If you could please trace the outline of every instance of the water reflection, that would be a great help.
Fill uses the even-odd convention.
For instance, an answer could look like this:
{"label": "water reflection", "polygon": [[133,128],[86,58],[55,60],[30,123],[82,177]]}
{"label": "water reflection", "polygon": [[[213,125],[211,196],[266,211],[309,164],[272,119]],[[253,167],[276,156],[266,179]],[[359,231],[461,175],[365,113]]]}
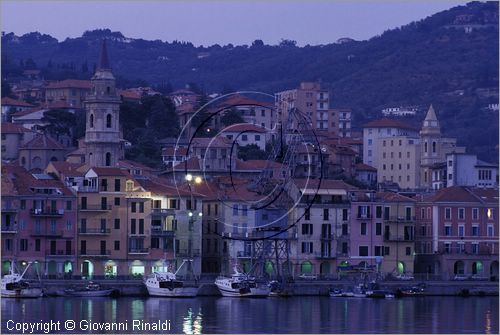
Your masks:
{"label": "water reflection", "polygon": [[[202,297],[194,299],[145,298],[52,298],[16,300],[8,299],[1,299],[2,315],[2,333],[8,333],[6,322],[13,319],[17,322],[84,320],[92,320],[92,322],[130,322],[135,319],[147,322],[169,321],[171,328],[169,333],[199,334],[204,333],[450,333],[465,332],[498,333],[499,328],[498,315],[498,297],[469,298],[437,297],[398,299],[393,300],[329,298],[325,297],[306,297],[255,299],[245,299]],[[133,332],[130,326],[128,332]]]}

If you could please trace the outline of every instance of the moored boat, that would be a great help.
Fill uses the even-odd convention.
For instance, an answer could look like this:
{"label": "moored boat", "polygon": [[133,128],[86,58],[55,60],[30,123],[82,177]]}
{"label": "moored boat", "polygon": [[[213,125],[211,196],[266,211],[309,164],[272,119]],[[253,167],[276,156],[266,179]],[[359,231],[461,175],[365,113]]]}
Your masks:
{"label": "moored boat", "polygon": [[32,284],[24,280],[23,278],[29,267],[32,265],[30,261],[22,274],[15,272],[14,267],[14,261],[11,265],[10,273],[4,276],[1,281],[1,294],[2,298],[37,298],[43,296],[43,289],[39,287],[33,287]]}
{"label": "moored boat", "polygon": [[116,292],[115,288],[110,288],[104,289],[98,284],[91,281],[85,287],[81,288],[72,288],[64,290],[64,295],[72,296],[87,297],[102,297],[109,296]]}
{"label": "moored boat", "polygon": [[148,291],[149,295],[153,296],[172,297],[195,297],[197,294],[199,289],[197,285],[188,285],[186,281],[179,280],[176,275],[186,262],[190,262],[190,260],[184,260],[178,270],[174,273],[168,271],[166,272],[155,272],[149,276],[145,278],[144,283]]}
{"label": "moored boat", "polygon": [[252,277],[247,274],[239,272],[235,267],[234,270],[234,274],[230,277],[219,276],[215,281],[215,284],[218,288],[222,295],[226,297],[267,297],[270,292],[268,285],[257,283],[254,277]]}

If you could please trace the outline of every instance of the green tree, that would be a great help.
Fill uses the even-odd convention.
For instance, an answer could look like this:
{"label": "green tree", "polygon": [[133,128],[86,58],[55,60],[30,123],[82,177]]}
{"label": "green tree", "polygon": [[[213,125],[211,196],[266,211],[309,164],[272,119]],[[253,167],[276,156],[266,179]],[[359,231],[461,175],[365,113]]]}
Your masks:
{"label": "green tree", "polygon": [[247,160],[262,159],[266,159],[267,155],[265,151],[261,150],[256,144],[251,144],[249,145],[243,146],[238,148],[238,158],[239,158],[246,161]]}
{"label": "green tree", "polygon": [[234,108],[232,108],[229,110],[224,112],[223,116],[221,118],[221,123],[226,127],[233,124],[244,123],[244,121],[241,112]]}

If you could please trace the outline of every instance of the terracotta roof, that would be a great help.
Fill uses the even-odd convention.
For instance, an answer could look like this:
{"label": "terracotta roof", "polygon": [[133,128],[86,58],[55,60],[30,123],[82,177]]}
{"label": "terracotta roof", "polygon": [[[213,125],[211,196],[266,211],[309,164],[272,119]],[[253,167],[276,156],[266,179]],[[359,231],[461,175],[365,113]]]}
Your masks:
{"label": "terracotta roof", "polygon": [[375,120],[374,120],[367,123],[362,126],[364,128],[390,128],[388,127],[394,128],[409,129],[414,130],[418,130],[418,128],[398,120],[386,118]]}
{"label": "terracotta roof", "polygon": [[20,134],[28,132],[34,132],[34,131],[17,124],[5,122],[6,123],[1,123],[1,132],[7,134]]}
{"label": "terracotta roof", "polygon": [[127,172],[121,169],[122,168],[108,167],[92,167],[91,169],[99,176],[119,176],[127,174],[125,173]]}
{"label": "terracotta roof", "polygon": [[54,161],[49,163],[49,165],[51,165],[60,173],[66,177],[81,177],[85,174],[81,171],[81,167],[85,165],[83,164],[69,163],[70,162],[60,161]]}
{"label": "terracotta roof", "polygon": [[2,196],[13,196],[18,194],[18,193],[12,180],[10,175],[3,173],[1,176],[1,186]]}
{"label": "terracotta roof", "polygon": [[277,169],[281,168],[282,164],[277,162],[264,160],[249,160],[245,161],[238,159],[236,159],[236,170],[258,170],[260,171],[268,167],[272,168]]}
{"label": "terracotta roof", "polygon": [[119,160],[118,163],[119,167],[124,168],[136,168],[141,169],[147,171],[153,171],[154,169],[138,162],[133,161],[129,160]]}
{"label": "terracotta roof", "polygon": [[198,158],[196,157],[191,157],[185,161],[177,164],[173,168],[177,173],[185,171],[185,170],[190,171],[199,171],[200,169],[200,162]]}
{"label": "terracotta roof", "polygon": [[416,202],[416,200],[399,194],[394,192],[379,192],[376,194],[376,198],[383,201],[388,202]]}
{"label": "terracotta roof", "polygon": [[[321,180],[320,189],[335,189],[354,190],[358,190],[355,186],[348,184],[341,180],[330,180],[324,179]],[[302,189],[306,187],[306,184],[308,189],[316,189],[320,181],[319,179],[295,179],[294,182],[296,186]]]}
{"label": "terracotta roof", "polygon": [[9,97],[3,97],[5,98],[1,98],[1,105],[3,106],[7,105],[11,106],[26,107],[33,107],[35,106],[24,101],[20,100],[13,99]]}
{"label": "terracotta roof", "polygon": [[363,163],[359,163],[355,165],[355,169],[359,171],[368,171],[377,172],[377,169],[369,165]]}
{"label": "terracotta roof", "polygon": [[179,114],[185,114],[194,113],[196,110],[196,104],[191,102],[185,102],[178,106],[176,108],[176,112]]}
{"label": "terracotta roof", "polygon": [[21,148],[30,150],[43,149],[60,150],[64,150],[67,148],[61,144],[47,135],[43,134],[37,134],[33,139],[24,144]]}
{"label": "terracotta roof", "polygon": [[213,138],[197,137],[193,138],[191,142],[191,147],[195,148],[196,147],[201,147],[205,148],[214,147],[229,147],[229,149],[232,145],[232,141],[223,136],[220,136]]}
{"label": "terracotta roof", "polygon": [[490,188],[485,189],[477,188],[472,188],[461,186],[454,186],[438,190],[429,200],[433,202],[466,202],[479,203],[483,202],[490,203],[494,203],[498,206],[498,189]]}
{"label": "terracotta roof", "polygon": [[236,132],[238,133],[247,132],[266,133],[268,131],[262,127],[251,124],[245,123],[242,123],[238,124],[233,124],[226,127],[222,132],[223,133],[232,132]]}
{"label": "terracotta roof", "polygon": [[187,148],[179,148],[176,150],[174,150],[174,147],[169,147],[167,148],[163,148],[162,151],[162,156],[168,156],[166,155],[173,156],[174,154],[175,151],[175,155],[186,156],[187,154]]}
{"label": "terracotta roof", "polygon": [[32,174],[28,172],[23,168],[19,166],[15,167],[11,166],[7,168],[12,177],[12,181],[16,189],[18,194],[23,195],[34,195],[38,194],[33,191],[33,188],[56,188],[62,192],[62,194],[55,193],[48,196],[52,197],[67,196],[72,196],[74,195],[71,190],[66,187],[62,182],[55,178],[51,179],[39,179],[35,178]]}
{"label": "terracotta roof", "polygon": [[51,89],[70,88],[74,88],[91,89],[91,81],[89,80],[84,80],[68,79],[66,80],[49,83],[46,88],[47,89]]}
{"label": "terracotta roof", "polygon": [[122,96],[123,98],[135,100],[141,100],[141,94],[134,90],[118,90],[118,95]]}
{"label": "terracotta roof", "polygon": [[220,103],[217,104],[221,107],[242,106],[255,106],[269,108],[273,108],[274,104],[270,102],[260,101],[239,94],[235,94],[226,98]]}
{"label": "terracotta roof", "polygon": [[138,183],[147,191],[151,192],[152,194],[170,196],[174,197],[183,196],[189,196],[193,195],[198,196],[202,196],[197,192],[189,192],[189,190],[186,190],[184,186],[180,187],[173,184],[170,184],[165,181],[159,181],[159,177],[155,181],[148,179],[137,179]]}

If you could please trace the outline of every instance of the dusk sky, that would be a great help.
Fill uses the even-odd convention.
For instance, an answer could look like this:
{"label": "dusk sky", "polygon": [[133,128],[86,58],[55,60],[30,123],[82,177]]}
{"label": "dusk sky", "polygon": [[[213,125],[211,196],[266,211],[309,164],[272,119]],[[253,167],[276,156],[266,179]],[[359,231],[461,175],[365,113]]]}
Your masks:
{"label": "dusk sky", "polygon": [[1,5],[1,30],[19,35],[34,31],[49,34],[61,41],[68,37],[79,37],[86,30],[105,28],[121,32],[127,37],[151,40],[159,39],[163,41],[189,41],[196,45],[229,44],[251,44],[254,39],[261,39],[267,44],[277,44],[282,38],[296,40],[300,46],[308,44],[314,45],[334,42],[341,37],[349,37],[359,40],[368,39],[385,31],[423,18],[458,5],[466,5],[467,1],[429,1],[423,0],[413,1],[238,1],[88,1],[36,1],[2,0]]}

